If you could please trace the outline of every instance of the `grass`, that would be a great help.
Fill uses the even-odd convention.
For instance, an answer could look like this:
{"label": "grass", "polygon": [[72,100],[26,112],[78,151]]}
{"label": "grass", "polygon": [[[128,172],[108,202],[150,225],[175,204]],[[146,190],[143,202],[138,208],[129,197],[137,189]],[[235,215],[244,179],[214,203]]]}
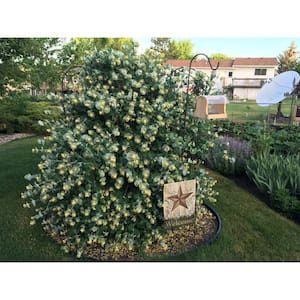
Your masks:
{"label": "grass", "polygon": [[163,260],[178,261],[300,261],[300,226],[292,221],[285,218],[269,208],[269,207],[254,196],[236,185],[233,181],[214,172],[210,171],[210,174],[214,176],[218,181],[217,188],[220,194],[217,201],[213,206],[219,214],[222,220],[222,230],[220,235],[216,241],[209,246],[196,249],[188,253],[168,258]]}
{"label": "grass", "polygon": [[[223,228],[219,237],[214,243],[208,246],[198,248],[186,254],[167,258],[160,258],[156,260],[185,261],[300,261],[300,226],[276,213],[255,197],[239,187],[232,181],[216,173],[210,173],[218,179],[217,189],[220,193],[217,203],[213,205],[221,216]],[[77,261],[71,256],[63,253],[59,246],[50,240],[40,226],[29,226],[30,211],[23,208],[20,198],[20,193],[24,190],[26,183],[23,176],[28,173],[34,174],[37,170],[36,166],[39,160],[38,155],[32,154],[31,149],[36,146],[36,137],[12,142],[0,146],[0,191],[1,195],[0,202],[1,207],[0,212],[0,261]]]}
{"label": "grass", "polygon": [[26,183],[24,175],[28,173],[34,174],[37,170],[37,165],[39,158],[37,154],[32,154],[31,149],[35,147],[37,143],[37,138],[31,138],[20,140],[5,144],[0,146],[0,208],[0,246],[0,261],[65,261],[76,260],[72,257],[64,254],[58,245],[52,242],[45,233],[40,226],[30,226],[29,224],[31,211],[22,207],[22,202],[20,198],[20,193],[24,190]]}
{"label": "grass", "polygon": [[[273,105],[269,107],[264,107],[257,105],[255,100],[243,100],[245,101],[237,102],[231,101],[227,106],[226,111],[227,109],[228,119],[235,122],[258,121],[256,120],[263,121],[267,119],[268,113],[276,114],[277,110],[277,104]],[[286,115],[290,115],[291,107],[291,100],[287,98],[282,104],[282,113]],[[300,101],[298,99],[297,103]]]}

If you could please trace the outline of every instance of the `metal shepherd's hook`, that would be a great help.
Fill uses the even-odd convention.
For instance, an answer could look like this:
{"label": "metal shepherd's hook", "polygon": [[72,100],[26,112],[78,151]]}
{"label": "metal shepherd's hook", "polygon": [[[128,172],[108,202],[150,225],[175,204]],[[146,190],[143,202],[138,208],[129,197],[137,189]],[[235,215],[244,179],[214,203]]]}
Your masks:
{"label": "metal shepherd's hook", "polygon": [[199,56],[201,55],[205,57],[207,60],[213,75],[219,67],[219,60],[216,67],[213,67],[211,63],[210,59],[206,54],[202,53],[199,53],[195,55],[194,56],[191,60],[189,64],[188,74],[187,91],[185,106],[184,113],[184,122],[183,127],[185,130],[186,126],[187,108],[189,100],[189,94],[190,76],[191,70],[193,61]]}

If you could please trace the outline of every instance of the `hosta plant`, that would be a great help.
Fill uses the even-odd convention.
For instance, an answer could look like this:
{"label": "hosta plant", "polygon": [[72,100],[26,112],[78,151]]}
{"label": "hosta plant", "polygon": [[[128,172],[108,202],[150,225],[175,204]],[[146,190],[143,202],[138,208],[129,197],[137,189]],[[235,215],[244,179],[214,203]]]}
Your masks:
{"label": "hosta plant", "polygon": [[[96,53],[87,58],[81,74],[80,91],[59,99],[65,117],[61,120],[47,124],[49,135],[40,141],[40,147],[34,150],[41,153],[41,161],[38,166],[41,173],[34,175],[25,175],[31,181],[22,195],[25,207],[32,207],[35,211],[30,224],[40,222],[49,233],[60,237],[66,251],[75,250],[80,257],[88,245],[97,245],[108,248],[124,246],[131,250],[138,250],[146,248],[154,241],[161,241],[163,246],[162,192],[163,184],[188,179],[197,179],[197,191],[196,208],[200,207],[204,199],[215,200],[214,179],[206,177],[205,171],[199,169],[198,162],[186,157],[191,139],[189,130],[182,134],[182,123],[184,115],[184,98],[181,92],[180,82],[171,75],[171,70],[158,62],[145,56],[137,56],[132,52],[126,53],[109,50]],[[188,115],[186,123],[192,122]]]}

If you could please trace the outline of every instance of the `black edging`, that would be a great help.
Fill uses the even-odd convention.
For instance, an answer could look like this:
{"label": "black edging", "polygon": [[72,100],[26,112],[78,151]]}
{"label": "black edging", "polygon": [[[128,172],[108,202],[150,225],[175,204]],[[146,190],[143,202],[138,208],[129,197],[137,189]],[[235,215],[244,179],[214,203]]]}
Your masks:
{"label": "black edging", "polygon": [[207,203],[203,203],[204,206],[212,212],[215,216],[217,220],[218,224],[217,230],[216,231],[214,235],[207,241],[202,244],[203,245],[208,245],[215,241],[219,235],[221,231],[222,227],[222,222],[220,217],[216,210],[208,204]]}
{"label": "black edging", "polygon": [[[194,246],[190,249],[186,251],[178,251],[177,253],[169,254],[165,255],[165,257],[172,258],[172,257],[176,257],[177,255],[181,255],[189,252],[192,251],[199,246],[199,247],[208,246],[214,242],[218,237],[220,234],[222,227],[222,222],[220,217],[216,210],[208,204],[204,202],[201,204],[204,205],[215,217],[217,221],[218,225],[217,224],[217,229],[214,235],[209,239],[207,241],[201,242],[198,244],[194,244]],[[149,260],[142,260],[145,261],[154,261],[150,259],[152,258],[150,257],[148,257]],[[159,260],[162,261],[167,261],[165,260]],[[163,259],[163,256],[160,257]]]}
{"label": "black edging", "polygon": [[[197,246],[207,246],[214,242],[218,237],[220,234],[222,227],[222,222],[220,217],[216,210],[207,203],[203,202],[202,206],[203,205],[216,217],[218,225],[217,224],[217,229],[215,233],[211,238],[204,242],[198,244]],[[86,257],[88,261],[101,262],[117,262],[120,260],[98,260],[90,257]],[[193,250],[195,248],[193,247],[194,248],[187,251],[179,252],[175,254],[167,255],[165,256],[170,257],[180,255],[188,252]],[[129,262],[133,262],[135,261],[137,262],[142,261],[146,262],[148,261],[152,261],[151,258],[152,257],[147,257],[145,261],[142,257],[142,259],[139,259],[131,261]],[[124,261],[126,262],[128,260],[121,260],[119,261]]]}
{"label": "black edging", "polygon": [[[201,242],[198,244],[194,244],[194,246],[190,249],[186,251],[178,251],[177,253],[169,254],[165,255],[165,257],[169,257],[170,258],[175,257],[178,255],[182,255],[191,251],[198,247],[208,246],[214,242],[218,237],[220,234],[222,227],[222,222],[220,217],[216,210],[208,204],[204,202],[201,204],[204,205],[215,217],[217,221],[217,229],[213,236],[209,239],[207,241]],[[152,261],[150,256],[150,259],[148,260],[143,260],[146,261]],[[164,261],[166,260],[162,260],[160,261]],[[163,258],[163,256],[160,257]]]}

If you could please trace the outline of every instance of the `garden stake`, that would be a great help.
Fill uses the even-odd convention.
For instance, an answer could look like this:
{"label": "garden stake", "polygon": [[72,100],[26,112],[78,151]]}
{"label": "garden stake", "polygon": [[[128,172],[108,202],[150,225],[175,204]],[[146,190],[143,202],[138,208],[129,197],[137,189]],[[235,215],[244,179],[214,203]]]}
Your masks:
{"label": "garden stake", "polygon": [[209,64],[211,71],[212,71],[211,76],[215,76],[216,71],[219,67],[219,62],[218,62],[216,67],[214,68],[211,63],[210,59],[206,54],[202,53],[197,53],[199,54],[194,55],[194,57],[190,60],[188,72],[188,73],[187,92],[185,106],[184,113],[184,117],[183,128],[185,131],[186,127],[187,107],[188,106],[189,98],[189,93],[190,75],[192,66],[192,62],[200,55],[201,55],[205,56]]}
{"label": "garden stake", "polygon": [[[210,59],[206,54],[202,53],[197,53],[199,54],[194,55],[194,57],[190,60],[188,72],[187,86],[186,93],[186,99],[183,117],[184,117],[183,124],[183,131],[185,131],[186,127],[186,118],[188,117],[187,115],[187,111],[189,100],[189,93],[190,77],[192,66],[193,61],[199,56],[202,55],[206,58],[209,64],[211,71],[212,71],[211,76],[215,76],[215,73],[216,71],[219,67],[219,62],[218,62],[216,67],[214,68],[211,63]],[[196,240],[195,236],[196,236],[195,230],[195,226],[194,228],[194,244]],[[195,219],[196,217],[197,211],[195,206]]]}

